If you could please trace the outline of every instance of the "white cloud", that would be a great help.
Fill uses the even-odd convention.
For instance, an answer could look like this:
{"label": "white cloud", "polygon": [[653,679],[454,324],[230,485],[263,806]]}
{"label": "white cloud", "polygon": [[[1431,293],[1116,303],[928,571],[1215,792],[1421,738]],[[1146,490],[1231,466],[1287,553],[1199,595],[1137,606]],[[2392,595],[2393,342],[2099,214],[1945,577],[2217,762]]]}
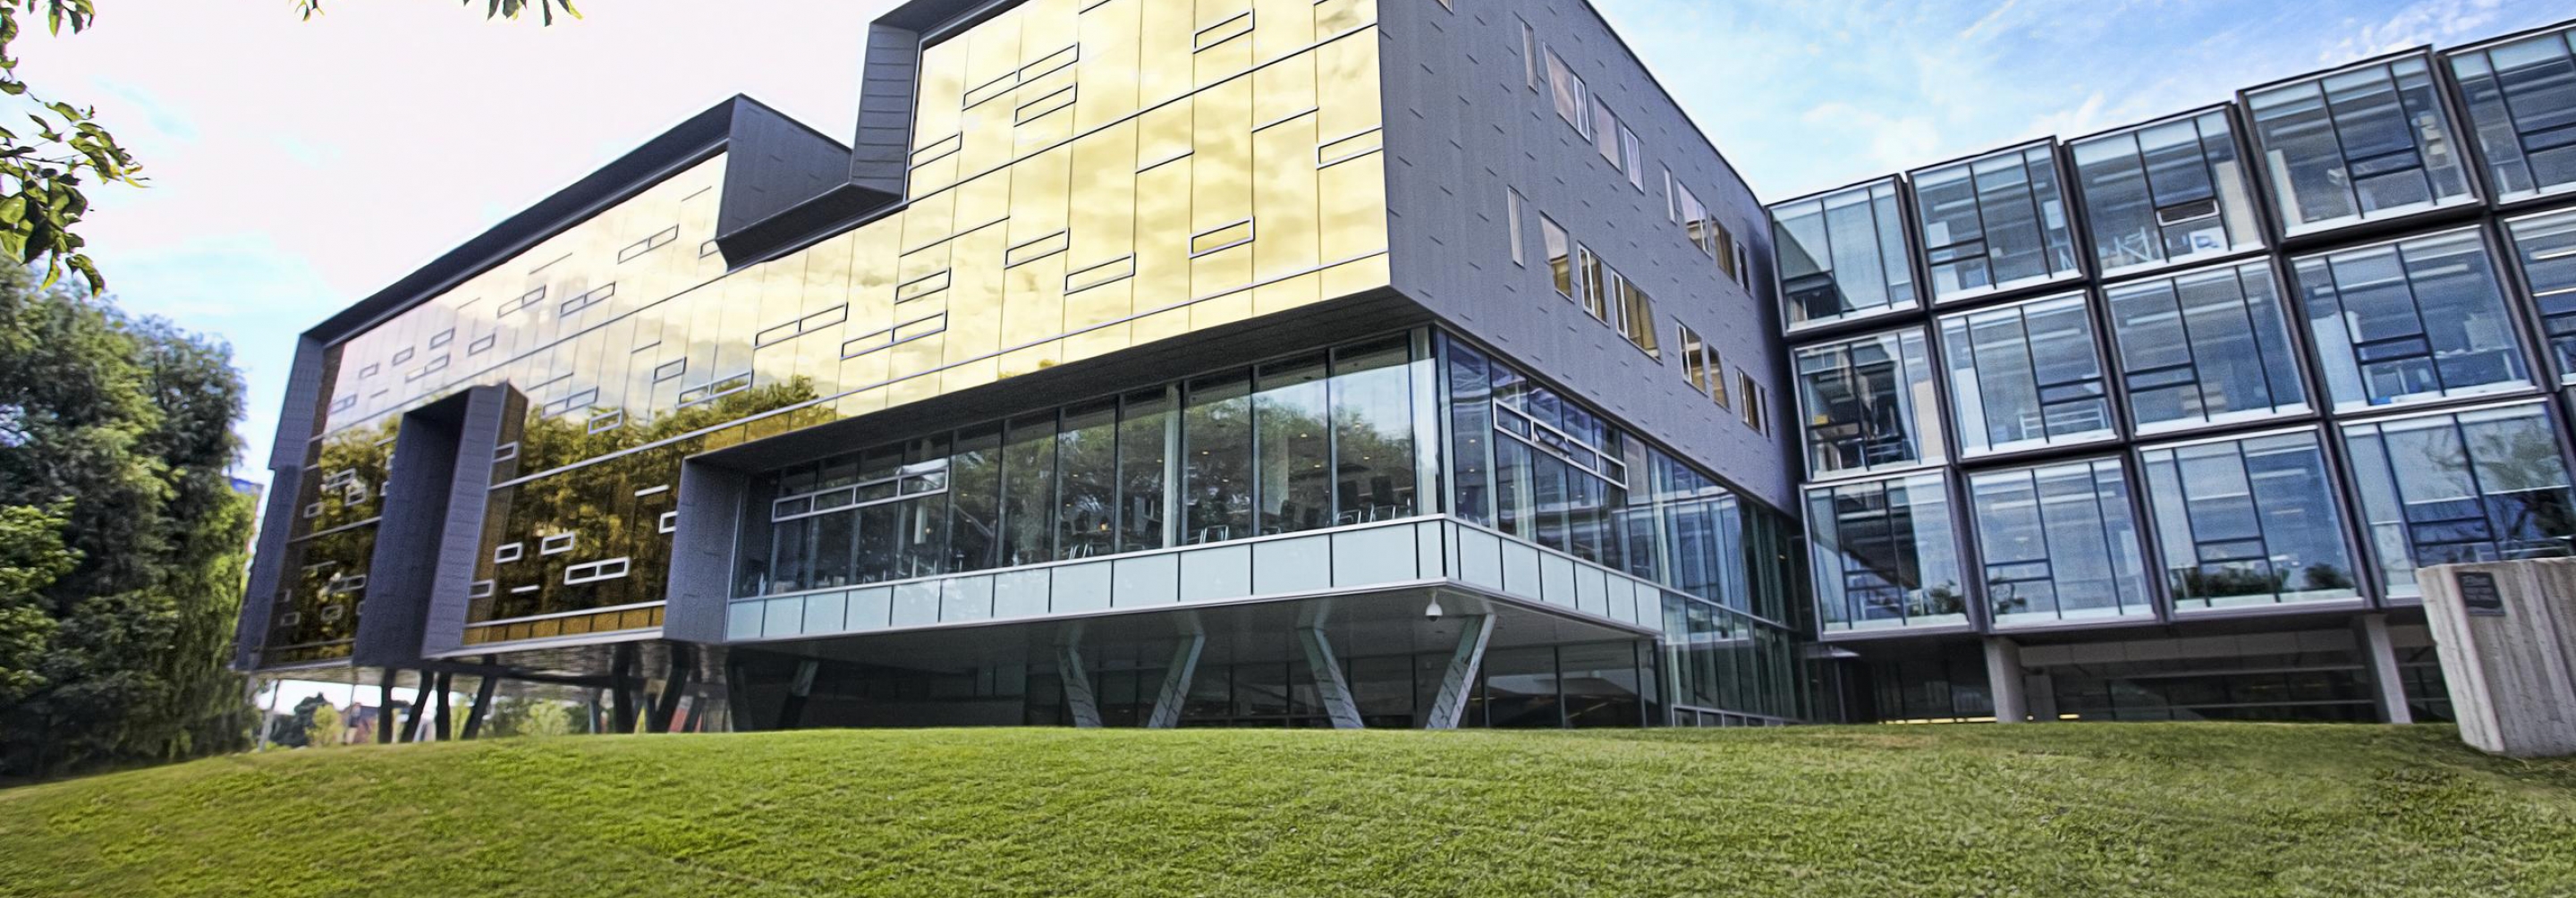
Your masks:
{"label": "white cloud", "polygon": [[2330,64],[2363,58],[2423,45],[2451,43],[2456,39],[2481,35],[2490,30],[2497,20],[2503,0],[2418,0],[2377,21],[2361,24],[2357,32],[2333,45],[2320,56],[2320,61]]}

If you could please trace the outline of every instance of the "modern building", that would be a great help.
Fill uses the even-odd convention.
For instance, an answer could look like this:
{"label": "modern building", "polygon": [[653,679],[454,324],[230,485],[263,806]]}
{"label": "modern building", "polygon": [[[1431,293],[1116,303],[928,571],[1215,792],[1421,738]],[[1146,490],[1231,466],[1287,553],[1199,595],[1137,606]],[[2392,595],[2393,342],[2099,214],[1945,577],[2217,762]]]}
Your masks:
{"label": "modern building", "polygon": [[913,0],[871,27],[857,131],[846,145],[740,96],[713,107],[305,333],[270,466],[275,480],[240,640],[246,670],[429,687],[517,680],[593,689],[623,728],[990,724],[1394,726],[1736,725],[1821,720],[2202,716],[2366,719],[2443,711],[2410,580],[2418,564],[2568,551],[2567,415],[2550,374],[2576,370],[2576,329],[2547,317],[2576,279],[2576,135],[2576,77],[2564,30],[2387,58],[2247,91],[2231,103],[2100,136],[2033,143],[1766,207],[1587,3],[1420,0]]}
{"label": "modern building", "polygon": [[2566,453],[2576,314],[2576,70],[2565,25],[2438,52],[2416,49],[2242,90],[2233,101],[2093,135],[2009,147],[1770,206],[1805,464],[1804,508],[1819,629],[1843,716],[1857,719],[2409,719],[2449,715],[2414,576],[2419,565],[2568,555],[2575,524]]}
{"label": "modern building", "polygon": [[273,525],[240,633],[244,667],[395,682],[517,679],[606,689],[623,719],[658,729],[719,703],[735,728],[937,724],[1523,726],[1767,723],[1807,719],[1794,482],[1774,403],[1787,362],[1771,326],[1764,215],[1752,192],[1588,6],[1566,2],[1454,9],[1438,1],[916,0],[873,24],[857,131],[847,146],[741,97],[719,104],[306,333],[274,455]]}

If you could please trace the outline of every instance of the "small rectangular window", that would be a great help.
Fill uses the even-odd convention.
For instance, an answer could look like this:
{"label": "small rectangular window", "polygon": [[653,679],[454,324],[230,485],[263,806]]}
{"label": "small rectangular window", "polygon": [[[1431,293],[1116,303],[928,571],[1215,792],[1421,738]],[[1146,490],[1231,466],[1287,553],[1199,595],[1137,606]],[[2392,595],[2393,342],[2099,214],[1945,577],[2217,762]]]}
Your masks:
{"label": "small rectangular window", "polygon": [[1623,124],[1618,129],[1618,144],[1621,158],[1616,163],[1627,173],[1632,187],[1642,192],[1645,188],[1641,162],[1641,153],[1640,144],[1634,132]]}
{"label": "small rectangular window", "polygon": [[1560,117],[1579,132],[1589,136],[1588,94],[1582,82],[1552,50],[1547,50],[1545,56],[1554,107]]}
{"label": "small rectangular window", "polygon": [[577,540],[577,534],[568,532],[549,535],[542,538],[540,545],[540,555],[560,554],[571,551],[575,548]]}
{"label": "small rectangular window", "polygon": [[1510,242],[1510,257],[1515,265],[1525,265],[1525,256],[1522,220],[1522,200],[1516,190],[1507,189],[1507,223]]}
{"label": "small rectangular window", "polygon": [[1622,162],[1619,134],[1624,127],[1612,111],[1604,104],[1595,103],[1592,107],[1592,133],[1596,151],[1617,170]]}
{"label": "small rectangular window", "polygon": [[401,365],[411,360],[415,355],[415,350],[411,348],[405,348],[395,353],[389,362],[395,365]]}
{"label": "small rectangular window", "polygon": [[630,566],[629,558],[620,557],[582,564],[566,566],[563,581],[566,585],[573,585],[622,578],[628,575]]}
{"label": "small rectangular window", "polygon": [[1744,422],[1758,432],[1767,432],[1762,398],[1759,387],[1750,375],[1738,368],[1737,375],[1737,389],[1742,400],[1740,407]]}
{"label": "small rectangular window", "polygon": [[515,460],[518,456],[520,445],[515,441],[501,445],[495,448],[494,459],[495,463]]}
{"label": "small rectangular window", "polygon": [[1539,87],[1539,65],[1537,59],[1537,44],[1532,27],[1525,20],[1521,25],[1522,51],[1525,66],[1525,79],[1527,87],[1535,92]]}
{"label": "small rectangular window", "polygon": [[497,340],[497,335],[486,335],[475,340],[469,344],[468,355],[478,354],[490,350],[495,344]]}
{"label": "small rectangular window", "polygon": [[487,598],[494,594],[497,582],[490,580],[479,580],[470,584],[468,598]]}
{"label": "small rectangular window", "polygon": [[1706,396],[1709,390],[1709,373],[1706,362],[1704,341],[1689,325],[1676,323],[1677,350],[1682,356],[1684,377],[1699,392]]}
{"label": "small rectangular window", "polygon": [[1545,254],[1551,270],[1552,284],[1555,291],[1569,300],[1574,299],[1577,287],[1570,240],[1566,232],[1550,219],[1542,215],[1540,219]]}
{"label": "small rectangular window", "polygon": [[664,534],[675,533],[678,511],[666,511],[661,514],[658,523],[658,532]]}
{"label": "small rectangular window", "polygon": [[523,543],[517,542],[511,542],[497,547],[494,553],[493,559],[496,564],[514,562],[523,557],[524,551]]}

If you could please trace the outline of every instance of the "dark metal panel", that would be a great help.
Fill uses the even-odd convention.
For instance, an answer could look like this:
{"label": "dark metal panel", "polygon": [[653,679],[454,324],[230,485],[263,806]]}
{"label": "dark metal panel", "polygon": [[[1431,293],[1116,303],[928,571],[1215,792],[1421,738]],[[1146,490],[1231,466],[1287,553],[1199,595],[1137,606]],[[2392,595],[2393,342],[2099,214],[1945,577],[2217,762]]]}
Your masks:
{"label": "dark metal panel", "polygon": [[919,33],[886,24],[871,25],[861,85],[861,105],[850,153],[848,182],[895,197],[905,194],[919,58]]}
{"label": "dark metal panel", "polygon": [[424,656],[461,649],[471,589],[481,557],[493,467],[491,451],[499,442],[506,423],[517,418],[525,405],[508,386],[481,386],[468,391],[461,419],[457,424],[453,466],[444,485],[446,501],[434,564],[429,572],[429,594],[423,620],[423,634],[418,647]]}
{"label": "dark metal panel", "polygon": [[239,671],[256,668],[260,649],[264,647],[279,592],[283,566],[302,478],[302,469],[298,463],[274,470],[265,495],[265,504],[242,606],[237,620],[232,666]]}
{"label": "dark metal panel", "polygon": [[738,518],[748,490],[749,474],[697,458],[682,462],[672,554],[669,564],[663,634],[669,640],[715,644],[723,641]]}
{"label": "dark metal panel", "polygon": [[745,227],[820,196],[843,182],[850,154],[839,143],[763,105],[745,100],[739,102],[729,130],[728,149],[717,231],[720,242]]}
{"label": "dark metal panel", "polygon": [[419,660],[424,615],[433,590],[432,578],[449,503],[448,482],[457,467],[458,433],[468,394],[452,397],[404,414],[384,487],[383,511],[368,568],[369,582],[361,607],[351,661],[360,666],[396,666]]}

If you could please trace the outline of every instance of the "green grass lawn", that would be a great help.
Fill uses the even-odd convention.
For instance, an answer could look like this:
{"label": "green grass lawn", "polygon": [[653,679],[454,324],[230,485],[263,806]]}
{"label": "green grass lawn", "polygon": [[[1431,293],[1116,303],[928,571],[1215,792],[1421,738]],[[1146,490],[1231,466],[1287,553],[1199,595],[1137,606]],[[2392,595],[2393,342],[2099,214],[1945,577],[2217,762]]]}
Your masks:
{"label": "green grass lawn", "polygon": [[2187,724],[1824,728],[1718,731],[1452,732],[945,730],[571,738],[274,752],[0,791],[0,896],[487,896],[1087,895],[1847,895],[1851,896],[2576,895],[2576,761],[2518,762],[2486,758],[2458,745],[2447,728]]}

